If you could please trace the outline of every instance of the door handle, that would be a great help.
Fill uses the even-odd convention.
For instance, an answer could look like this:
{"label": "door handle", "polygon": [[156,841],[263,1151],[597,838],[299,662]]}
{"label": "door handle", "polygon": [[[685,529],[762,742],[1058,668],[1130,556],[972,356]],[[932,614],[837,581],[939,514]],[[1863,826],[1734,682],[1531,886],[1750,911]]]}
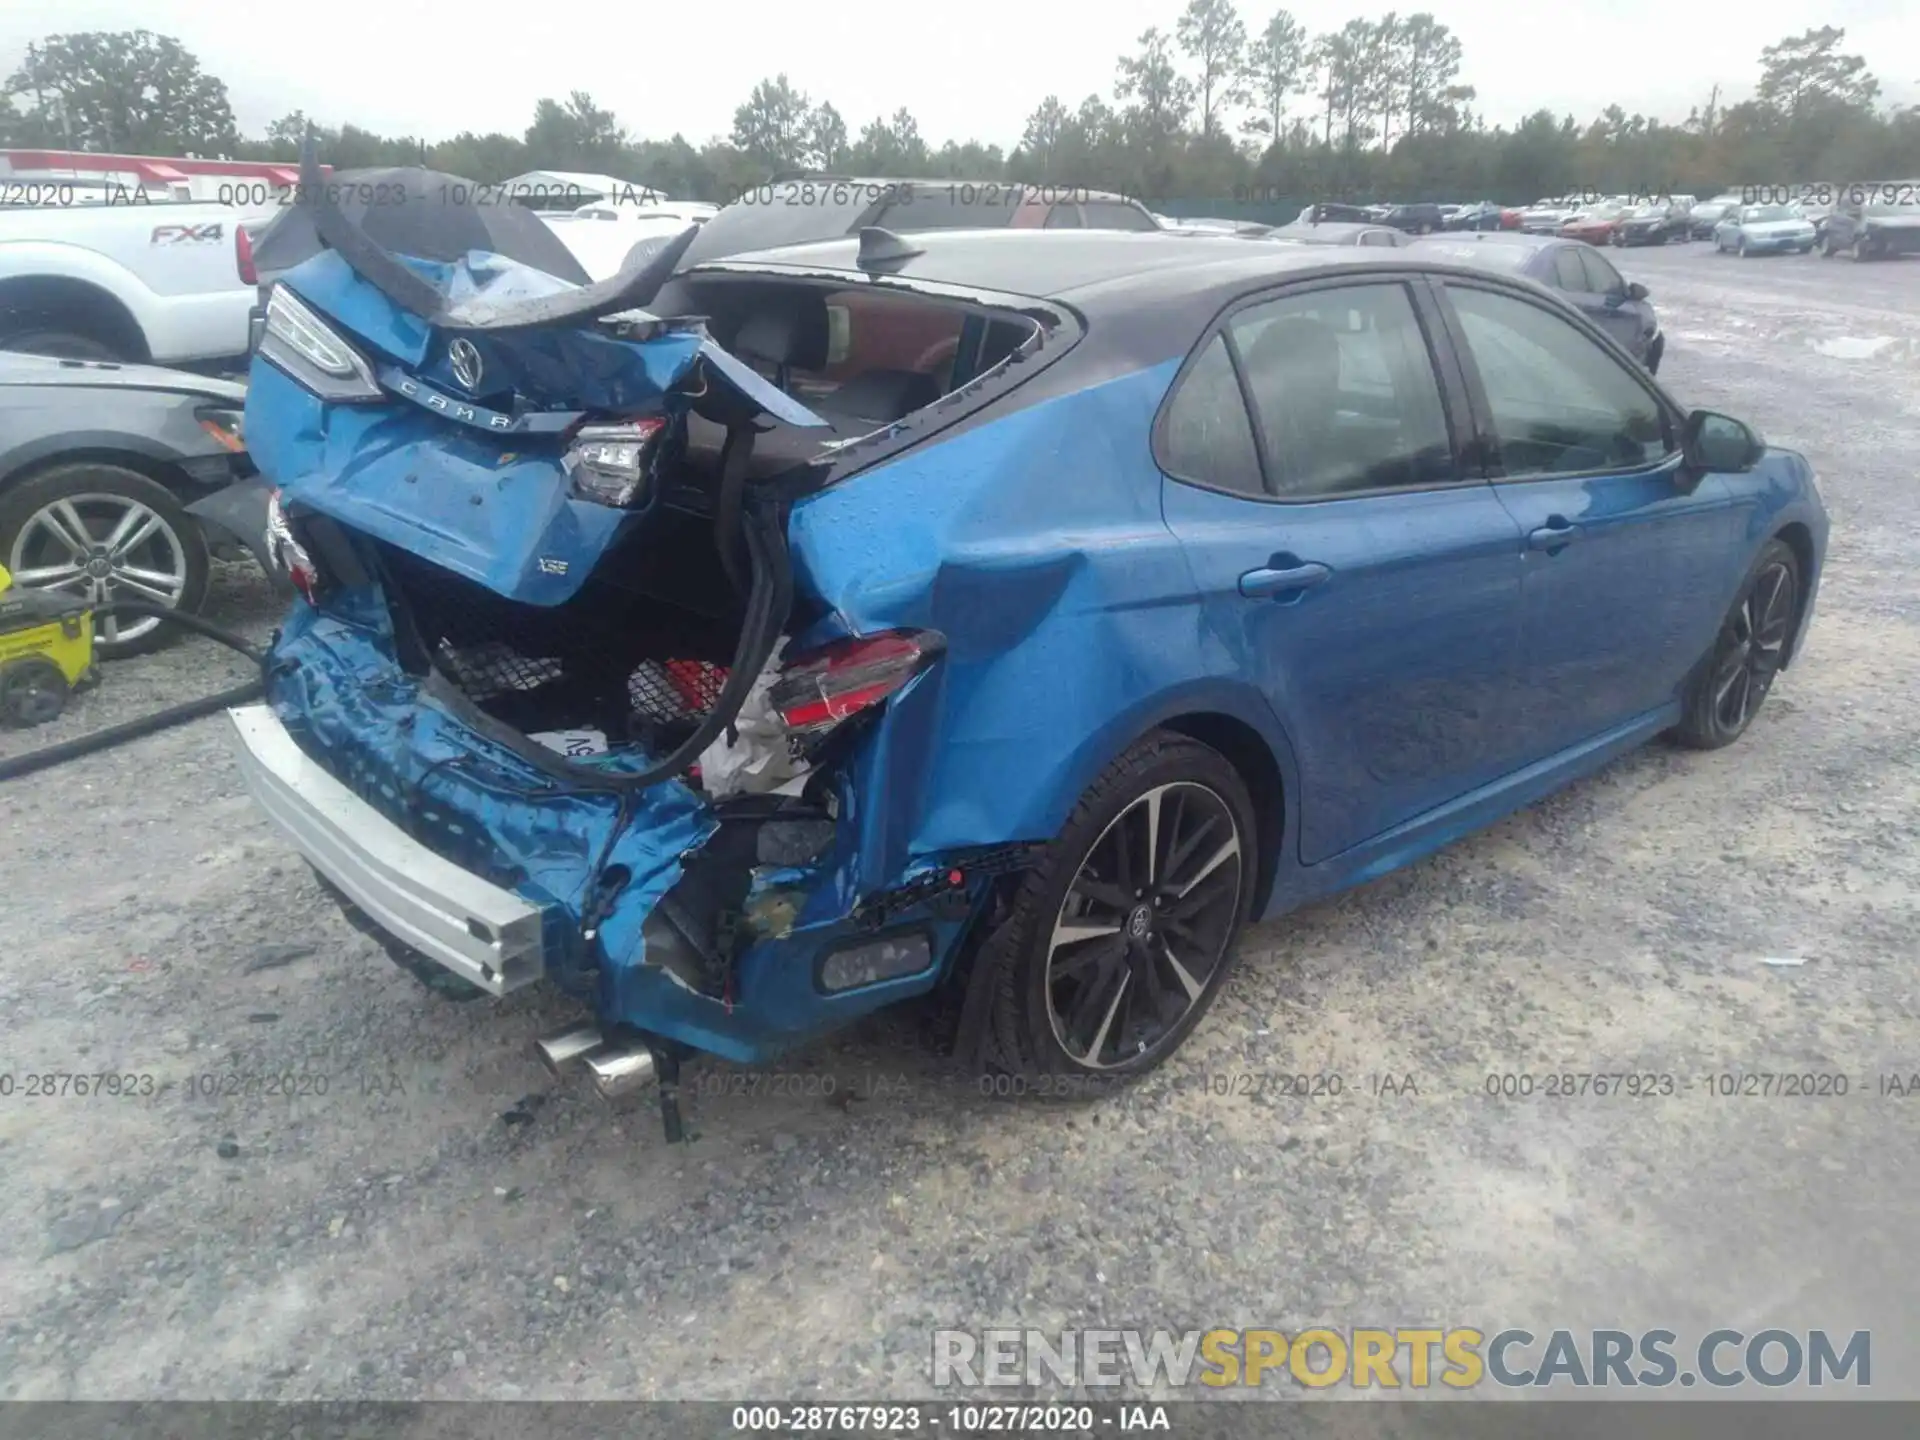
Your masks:
{"label": "door handle", "polygon": [[1577,540],[1582,532],[1580,526],[1561,520],[1560,524],[1550,524],[1533,530],[1528,537],[1530,549],[1555,551]]}
{"label": "door handle", "polygon": [[1246,572],[1239,579],[1239,592],[1248,598],[1277,597],[1297,594],[1322,583],[1331,576],[1330,568],[1320,563],[1307,563],[1285,568],[1260,567]]}

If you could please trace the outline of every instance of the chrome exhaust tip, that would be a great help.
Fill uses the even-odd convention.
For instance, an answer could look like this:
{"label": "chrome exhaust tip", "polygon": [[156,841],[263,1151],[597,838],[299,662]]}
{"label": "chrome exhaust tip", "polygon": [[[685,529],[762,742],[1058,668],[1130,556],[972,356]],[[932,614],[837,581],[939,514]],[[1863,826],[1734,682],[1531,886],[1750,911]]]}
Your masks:
{"label": "chrome exhaust tip", "polygon": [[632,1093],[657,1079],[658,1068],[654,1054],[648,1049],[641,1047],[632,1049],[612,1048],[587,1056],[586,1066],[602,1096],[609,1100]]}
{"label": "chrome exhaust tip", "polygon": [[540,1039],[535,1042],[536,1053],[547,1069],[557,1077],[562,1075],[566,1067],[585,1058],[604,1045],[604,1038],[598,1026],[588,1022]]}

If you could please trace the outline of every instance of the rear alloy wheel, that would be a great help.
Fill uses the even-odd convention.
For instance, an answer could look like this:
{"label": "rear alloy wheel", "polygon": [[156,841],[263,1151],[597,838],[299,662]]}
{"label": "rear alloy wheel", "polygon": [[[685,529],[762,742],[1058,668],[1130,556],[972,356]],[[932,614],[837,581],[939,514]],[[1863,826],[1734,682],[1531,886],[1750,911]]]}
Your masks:
{"label": "rear alloy wheel", "polygon": [[1218,752],[1180,735],[1155,731],[1118,759],[1088,791],[1060,834],[1022,883],[1011,912],[981,959],[996,966],[994,1036],[1002,1069],[1031,1080],[1063,1075],[1124,1081],[1149,1071],[1177,1049],[1213,1001],[1230,968],[1234,943],[1249,911],[1257,863],[1254,816],[1246,788],[1235,768]]}
{"label": "rear alloy wheel", "polygon": [[1801,579],[1797,557],[1785,543],[1775,540],[1767,545],[1716,639],[1713,651],[1696,671],[1684,698],[1683,721],[1671,733],[1678,742],[1693,749],[1718,749],[1742,736],[1763,702],[1782,664],[1800,603]]}
{"label": "rear alloy wheel", "polygon": [[[17,584],[76,596],[96,606],[119,599],[196,612],[208,584],[208,556],[203,536],[170,490],[144,475],[114,465],[85,463],[64,466],[36,475],[0,494],[0,556]],[[156,617],[107,617],[96,622],[96,645],[103,658],[115,658],[156,649],[173,637]]]}

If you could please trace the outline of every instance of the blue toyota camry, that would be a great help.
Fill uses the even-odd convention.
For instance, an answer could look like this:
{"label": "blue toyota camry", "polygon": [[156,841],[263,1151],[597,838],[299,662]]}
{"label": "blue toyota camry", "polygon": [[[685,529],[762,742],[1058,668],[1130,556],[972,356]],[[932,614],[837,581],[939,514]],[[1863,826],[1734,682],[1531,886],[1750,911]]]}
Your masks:
{"label": "blue toyota camry", "polygon": [[1738,740],[1803,642],[1828,530],[1809,464],[1729,416],[1685,409],[1588,317],[1527,281],[1402,250],[1254,245],[1212,236],[1001,230],[862,235],[674,269],[688,238],[606,282],[578,288],[496,254],[396,258],[326,210],[328,248],[273,290],[246,404],[249,448],[278,489],[272,548],[302,593],[272,647],[266,702],[231,715],[250,787],[351,917],[419,975],[467,992],[552,984],[578,1000],[581,1022],[542,1044],[555,1068],[582,1061],[608,1094],[674,1075],[698,1051],[753,1063],[902,998],[947,988],[971,1059],[1014,1076],[1126,1079],[1160,1064],[1198,1024],[1228,977],[1242,926],[1395,869],[1660,735],[1709,751]]}

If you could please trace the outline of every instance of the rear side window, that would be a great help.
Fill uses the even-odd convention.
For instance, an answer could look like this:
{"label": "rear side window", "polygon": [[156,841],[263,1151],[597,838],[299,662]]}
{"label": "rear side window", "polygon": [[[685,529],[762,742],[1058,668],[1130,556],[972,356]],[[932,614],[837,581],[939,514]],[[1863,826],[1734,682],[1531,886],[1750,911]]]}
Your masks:
{"label": "rear side window", "polygon": [[1080,206],[1084,226],[1088,228],[1129,231],[1150,231],[1158,228],[1147,214],[1130,205],[1114,201],[1088,201]]}
{"label": "rear side window", "polygon": [[1587,276],[1587,288],[1594,293],[1605,295],[1625,288],[1625,282],[1609,262],[1589,248],[1577,252]]}
{"label": "rear side window", "polygon": [[1580,252],[1572,246],[1563,246],[1556,251],[1553,260],[1554,282],[1557,288],[1574,293],[1584,293],[1590,289]]}
{"label": "rear side window", "polygon": [[1456,478],[1449,431],[1429,351],[1406,288],[1398,283],[1338,287],[1280,299],[1243,310],[1229,324],[1257,415],[1276,493],[1286,498],[1319,498],[1392,488],[1419,488],[1449,483]]}
{"label": "rear side window", "polygon": [[1216,333],[1187,372],[1166,413],[1163,435],[1163,451],[1168,472],[1177,478],[1218,489],[1254,496],[1263,494],[1263,484],[1253,431],[1224,338]]}
{"label": "rear side window", "polygon": [[1082,228],[1078,209],[1073,203],[1058,203],[1051,207],[1045,222],[1045,228]]}
{"label": "rear side window", "polygon": [[1609,352],[1570,321],[1536,304],[1478,289],[1449,285],[1447,290],[1465,335],[1470,362],[1479,374],[1500,449],[1501,464],[1508,475],[1557,474],[1640,468],[1660,462],[1669,452],[1665,412],[1655,398]]}

